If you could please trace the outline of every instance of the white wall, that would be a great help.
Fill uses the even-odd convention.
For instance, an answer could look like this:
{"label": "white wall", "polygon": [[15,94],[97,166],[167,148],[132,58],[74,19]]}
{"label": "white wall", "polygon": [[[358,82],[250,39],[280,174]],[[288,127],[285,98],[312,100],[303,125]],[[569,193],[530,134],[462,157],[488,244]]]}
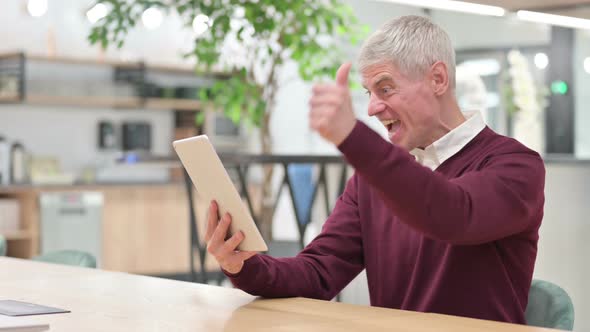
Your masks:
{"label": "white wall", "polygon": [[588,253],[590,253],[590,242],[588,238],[590,231],[590,181],[590,164],[565,164],[554,163],[546,165],[547,171],[545,193],[546,197],[545,214],[540,232],[537,261],[535,268],[535,278],[552,281],[565,289],[573,300],[575,311],[575,331],[590,331],[590,319],[587,314],[590,310],[590,286],[588,282],[590,271],[590,264],[588,264]]}

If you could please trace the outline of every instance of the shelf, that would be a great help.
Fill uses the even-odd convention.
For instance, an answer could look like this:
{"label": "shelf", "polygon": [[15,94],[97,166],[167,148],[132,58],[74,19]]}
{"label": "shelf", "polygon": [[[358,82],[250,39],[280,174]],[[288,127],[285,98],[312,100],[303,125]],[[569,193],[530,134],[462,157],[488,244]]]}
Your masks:
{"label": "shelf", "polygon": [[20,230],[22,231],[10,232],[6,232],[0,231],[0,235],[1,235],[6,238],[7,241],[14,240],[29,240],[33,238],[32,232],[24,230]]}
{"label": "shelf", "polygon": [[60,96],[38,95],[27,95],[24,103],[32,105],[59,106],[99,107],[128,108],[137,108],[141,107],[141,100],[136,97],[113,97],[91,96]]}
{"label": "shelf", "polygon": [[16,103],[21,101],[20,97],[18,96],[0,96],[0,103]]}
{"label": "shelf", "polygon": [[[143,67],[148,70],[178,74],[195,75],[209,76],[221,78],[225,78],[230,77],[231,73],[215,71],[210,73],[198,73],[193,66],[178,66],[163,64],[156,64],[146,63],[139,61],[125,61],[105,59],[95,59],[58,56],[51,56],[31,54],[26,54],[26,59],[36,61],[70,64],[79,65],[99,65],[113,66],[121,68],[134,69],[140,69]],[[18,53],[10,53],[6,54],[0,54],[0,58],[8,58],[21,56]]]}
{"label": "shelf", "polygon": [[107,60],[101,60],[99,59],[95,60],[87,58],[64,57],[62,56],[50,56],[30,54],[26,54],[26,59],[34,61],[48,62],[69,64],[80,65],[104,65],[121,67],[128,68],[140,68],[141,64],[138,62],[123,61]]}
{"label": "shelf", "polygon": [[[30,105],[84,107],[126,109],[168,110],[193,112],[201,110],[201,102],[193,95],[188,98],[162,98],[166,89],[193,89],[197,90],[209,84],[201,78],[229,78],[229,73],[199,73],[192,67],[110,60],[54,56],[48,56],[20,53],[0,53],[0,79],[4,75],[10,77],[11,81],[16,80],[16,88],[12,87],[11,96],[6,90],[0,98],[0,103],[10,104],[9,103]],[[113,95],[98,96],[37,94],[32,90],[28,90],[27,77],[25,73],[26,63],[31,61],[46,62],[51,64],[78,65],[93,65],[104,66],[104,70],[111,71],[113,84],[123,83],[132,90],[121,96]],[[163,74],[172,74],[173,78],[167,77],[165,86],[159,86],[157,78]],[[68,70],[80,71],[79,67]],[[176,84],[169,82],[178,79]],[[150,74],[156,74],[153,78]],[[154,98],[148,96],[154,96],[159,96]]]}
{"label": "shelf", "polygon": [[23,53],[15,52],[7,52],[5,53],[0,53],[0,59],[12,59],[10,58],[18,59],[23,56]]}
{"label": "shelf", "polygon": [[[110,108],[129,109],[135,109],[164,110],[187,111],[201,111],[201,104],[199,100],[181,99],[153,98],[145,98],[145,105],[140,97],[117,97],[95,96],[62,96],[40,95],[28,95],[23,103],[28,105],[51,106],[82,107]],[[0,96],[0,103],[21,103],[19,96]]]}
{"label": "shelf", "polygon": [[183,99],[175,99],[153,98],[147,98],[145,107],[149,109],[169,109],[183,111],[197,111],[201,110],[201,104],[199,100]]}

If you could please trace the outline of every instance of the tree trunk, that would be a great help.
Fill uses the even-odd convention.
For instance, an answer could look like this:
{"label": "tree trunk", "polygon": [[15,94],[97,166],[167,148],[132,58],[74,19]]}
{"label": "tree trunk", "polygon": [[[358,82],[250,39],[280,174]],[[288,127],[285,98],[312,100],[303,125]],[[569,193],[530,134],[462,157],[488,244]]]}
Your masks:
{"label": "tree trunk", "polygon": [[[263,88],[263,95],[266,96],[266,107],[260,131],[260,137],[262,145],[262,154],[272,154],[272,140],[270,126],[270,121],[275,105],[276,93],[278,89],[278,84],[275,73],[277,69],[282,63],[281,56],[282,52],[276,52],[272,60],[272,65],[267,82]],[[262,186],[260,211],[259,216],[259,227],[262,235],[266,241],[272,240],[272,224],[274,212],[274,202],[275,198],[273,194],[272,181],[274,169],[274,165],[271,164],[263,166],[264,174]]]}
{"label": "tree trunk", "polygon": [[[261,197],[259,217],[259,225],[258,225],[262,235],[266,241],[270,241],[272,238],[272,223],[274,211],[273,212],[274,204],[274,198],[272,184],[272,180],[274,169],[274,165],[271,164],[263,166],[264,175],[263,179]],[[270,113],[266,112],[264,116],[264,120],[260,130],[260,137],[262,145],[262,154],[272,154],[272,141],[269,124],[270,122]]]}

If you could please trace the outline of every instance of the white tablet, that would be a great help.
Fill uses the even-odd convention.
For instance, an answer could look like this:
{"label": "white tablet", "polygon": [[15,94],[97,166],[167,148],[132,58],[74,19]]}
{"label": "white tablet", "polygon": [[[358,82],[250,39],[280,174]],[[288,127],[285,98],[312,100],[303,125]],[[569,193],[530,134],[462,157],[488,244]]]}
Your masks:
{"label": "white tablet", "polygon": [[196,189],[198,193],[206,202],[208,207],[211,201],[215,200],[218,204],[220,217],[229,212],[232,217],[229,233],[232,235],[241,230],[246,236],[237,249],[247,251],[267,251],[268,248],[246,206],[240,196],[212,145],[206,135],[201,135],[180,140],[174,141],[173,146]]}

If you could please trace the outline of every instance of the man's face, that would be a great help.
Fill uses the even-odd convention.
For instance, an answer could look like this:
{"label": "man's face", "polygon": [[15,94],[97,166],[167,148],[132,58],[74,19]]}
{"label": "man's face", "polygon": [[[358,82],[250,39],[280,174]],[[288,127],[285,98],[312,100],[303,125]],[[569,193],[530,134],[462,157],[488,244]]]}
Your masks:
{"label": "man's face", "polygon": [[441,123],[440,116],[440,104],[433,89],[433,84],[428,73],[420,78],[410,78],[399,71],[392,63],[382,63],[367,67],[362,73],[363,85],[370,97],[368,112],[369,116],[376,116],[388,130],[388,135],[391,142],[409,151],[419,147],[424,148],[436,140],[436,130]]}

